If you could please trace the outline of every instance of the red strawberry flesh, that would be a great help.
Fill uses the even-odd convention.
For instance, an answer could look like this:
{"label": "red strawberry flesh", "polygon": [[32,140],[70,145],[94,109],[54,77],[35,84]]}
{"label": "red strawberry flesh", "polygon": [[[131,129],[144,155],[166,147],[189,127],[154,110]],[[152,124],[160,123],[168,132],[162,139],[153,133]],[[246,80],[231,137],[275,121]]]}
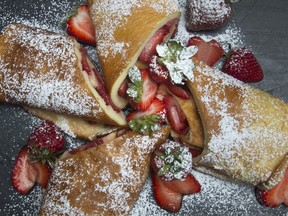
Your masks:
{"label": "red strawberry flesh", "polygon": [[15,189],[22,194],[28,194],[31,190],[35,184],[37,173],[37,172],[33,167],[30,162],[28,153],[28,149],[27,146],[24,146],[19,153],[12,171],[12,184]]}
{"label": "red strawberry flesh", "polygon": [[165,27],[165,26],[156,31],[156,32],[148,42],[145,46],[138,58],[141,61],[147,63],[149,62],[152,56],[156,54],[156,46],[161,43],[162,43],[164,38],[169,32]]}
{"label": "red strawberry flesh", "polygon": [[133,108],[138,110],[143,111],[147,110],[152,103],[153,101],[156,97],[158,90],[158,84],[154,81],[152,79],[149,73],[149,70],[147,69],[143,69],[139,71],[141,71],[142,83],[143,88],[142,93],[141,101],[138,103],[131,101],[130,104]]}
{"label": "red strawberry flesh", "polygon": [[37,172],[36,182],[44,188],[48,188],[47,187],[51,174],[52,170],[50,166],[46,163],[44,165],[41,161],[38,161],[30,163]]}
{"label": "red strawberry flesh", "polygon": [[164,180],[159,177],[154,173],[152,171],[152,179],[153,191],[155,200],[160,207],[170,212],[176,213],[177,212],[180,210],[182,204],[182,200],[183,196],[182,195],[171,190],[166,187],[165,186],[163,182]]}
{"label": "red strawberry flesh", "polygon": [[96,45],[95,27],[94,27],[93,23],[89,14],[89,9],[87,5],[82,5],[78,8],[77,13],[77,15],[69,18],[66,23],[67,25],[67,33],[70,35],[75,37],[78,41],[92,45]]}
{"label": "red strawberry flesh", "polygon": [[198,50],[194,57],[208,65],[211,66],[215,65],[215,63],[219,61],[224,54],[224,50],[221,46],[217,41],[213,39],[208,42],[205,41],[201,38],[197,36],[192,36],[188,41],[188,46],[194,46],[198,47]]}
{"label": "red strawberry flesh", "polygon": [[286,195],[285,190],[287,193],[288,188],[288,170],[286,170],[286,171],[283,178],[282,179],[276,186],[269,190],[263,190],[256,188],[255,191],[256,197],[258,201],[260,204],[268,207],[275,208],[282,204],[283,202],[287,203],[286,197],[287,199],[287,194]]}

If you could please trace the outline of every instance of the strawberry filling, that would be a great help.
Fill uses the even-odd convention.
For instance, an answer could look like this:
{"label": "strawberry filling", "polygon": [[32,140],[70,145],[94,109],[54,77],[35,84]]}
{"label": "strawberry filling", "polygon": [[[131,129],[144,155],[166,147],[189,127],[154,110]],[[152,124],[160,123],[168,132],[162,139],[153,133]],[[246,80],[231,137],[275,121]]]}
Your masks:
{"label": "strawberry filling", "polygon": [[116,112],[121,112],[121,109],[116,106],[112,101],[108,95],[108,94],[105,88],[104,82],[98,72],[97,69],[92,66],[92,64],[89,64],[88,60],[88,56],[83,46],[80,48],[81,58],[82,70],[86,72],[88,74],[91,83],[97,92],[102,98],[107,106],[111,106]]}

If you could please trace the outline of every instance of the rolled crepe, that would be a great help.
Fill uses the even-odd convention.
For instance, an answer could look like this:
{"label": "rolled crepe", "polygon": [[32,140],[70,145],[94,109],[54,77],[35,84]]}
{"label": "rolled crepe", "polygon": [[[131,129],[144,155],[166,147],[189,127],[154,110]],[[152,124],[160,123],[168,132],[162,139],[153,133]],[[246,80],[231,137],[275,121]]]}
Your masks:
{"label": "rolled crepe", "polygon": [[0,101],[20,104],[52,111],[59,113],[64,113],[77,116],[86,119],[102,123],[114,125],[126,125],[125,118],[121,110],[112,103],[105,89],[103,81],[87,55],[84,49],[73,37],[56,34],[48,31],[20,24],[11,24],[4,29],[0,37]]}
{"label": "rolled crepe", "polygon": [[288,109],[286,104],[281,100],[265,92],[252,87],[227,75],[216,69],[213,69],[198,62],[194,59],[197,66],[194,72],[194,80],[187,82],[197,105],[203,125],[205,138],[204,143],[204,148],[202,154],[194,159],[194,168],[201,168],[202,167],[218,174],[222,174],[232,179],[247,182],[268,189],[273,187],[281,180],[288,165],[286,156],[288,152]]}
{"label": "rolled crepe", "polygon": [[57,161],[50,180],[40,211],[40,215],[123,215],[128,215],[137,199],[142,188],[149,174],[150,160],[150,156],[154,148],[165,141],[170,131],[170,127],[163,127],[159,131],[155,131],[151,136],[143,136],[134,132],[129,132],[116,138],[112,138],[110,142],[91,148],[85,150],[61,159]]}
{"label": "rolled crepe", "polygon": [[[127,76],[129,68],[133,67],[142,51],[147,43],[153,36],[157,30],[166,25],[169,21],[178,20],[180,16],[180,11],[177,0],[143,0],[129,1],[95,0],[88,0],[89,9],[91,17],[96,28],[97,46],[97,50],[101,67],[103,72],[105,85],[112,100],[117,106],[122,107],[126,106],[126,99],[118,95],[118,89]],[[170,28],[173,32],[173,27]]]}

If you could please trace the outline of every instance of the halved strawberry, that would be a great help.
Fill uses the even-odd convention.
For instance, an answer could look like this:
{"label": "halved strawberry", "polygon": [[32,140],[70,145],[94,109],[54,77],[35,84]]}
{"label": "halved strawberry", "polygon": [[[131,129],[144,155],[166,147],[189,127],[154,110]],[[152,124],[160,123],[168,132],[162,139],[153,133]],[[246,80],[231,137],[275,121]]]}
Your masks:
{"label": "halved strawberry", "polygon": [[136,101],[131,101],[130,105],[135,109],[143,111],[147,110],[152,103],[156,96],[158,91],[158,84],[154,81],[152,80],[148,69],[143,69],[141,70],[142,84],[142,94],[141,99],[139,103],[134,102]]}
{"label": "halved strawberry", "polygon": [[166,82],[165,84],[172,94],[174,94],[174,95],[183,99],[189,99],[190,97],[189,93],[188,92],[188,91],[185,86],[181,86],[179,85],[173,84],[170,82]]}
{"label": "halved strawberry", "polygon": [[37,171],[36,182],[41,186],[44,188],[47,188],[48,182],[50,178],[52,170],[52,169],[47,163],[43,164],[42,162],[38,161],[34,162],[31,162],[31,164],[36,171]]}
{"label": "halved strawberry", "polygon": [[120,86],[118,90],[118,94],[123,97],[128,97],[127,91],[128,87],[128,83],[126,79],[125,79]]}
{"label": "halved strawberry", "polygon": [[256,187],[255,190],[256,197],[259,203],[262,205],[273,208],[277,207],[283,203],[283,202],[287,203],[287,199],[286,201],[287,196],[285,193],[285,189],[286,191],[288,187],[288,171],[287,169],[283,178],[276,186],[269,190],[262,190]]}
{"label": "halved strawberry", "polygon": [[185,115],[179,104],[177,102],[173,97],[174,96],[165,96],[163,99],[167,112],[167,118],[169,123],[175,132],[179,133],[180,134],[186,134],[188,131],[189,127],[186,116]]}
{"label": "halved strawberry", "polygon": [[224,54],[224,50],[221,46],[217,41],[213,39],[208,42],[204,41],[201,37],[197,36],[192,36],[188,41],[188,46],[194,46],[198,47],[198,51],[197,52],[194,56],[195,57],[200,61],[201,61],[210,66],[213,66],[216,62],[220,60],[220,59]]}
{"label": "halved strawberry", "polygon": [[15,164],[12,171],[12,184],[15,189],[22,194],[26,194],[29,193],[35,184],[37,173],[37,172],[33,167],[30,162],[28,152],[28,147],[24,146],[19,153],[15,162]]}
{"label": "halved strawberry", "polygon": [[82,5],[78,7],[76,15],[72,16],[68,19],[66,23],[67,25],[67,33],[70,35],[75,37],[78,41],[92,45],[96,46],[96,32],[93,23],[89,14],[89,9],[87,5]]}
{"label": "halved strawberry", "polygon": [[138,59],[143,62],[149,62],[152,56],[156,54],[156,46],[162,42],[164,38],[169,32],[165,26],[156,31],[156,32],[148,42],[142,51]]}
{"label": "halved strawberry", "polygon": [[183,196],[179,193],[177,193],[164,186],[163,179],[153,172],[152,173],[152,179],[153,191],[155,200],[160,207],[170,212],[174,212],[175,213],[179,211],[181,207],[182,203],[182,200]]}
{"label": "halved strawberry", "polygon": [[155,98],[152,103],[146,111],[134,111],[128,114],[126,120],[127,118],[127,122],[131,121],[132,119],[139,118],[145,116],[149,116],[155,114],[159,114],[164,111],[165,107],[165,106],[162,101],[157,98]]}
{"label": "halved strawberry", "polygon": [[183,180],[179,180],[175,179],[170,181],[164,181],[164,186],[175,192],[185,195],[191,194],[198,193],[201,191],[201,186],[199,182],[197,180],[192,174],[188,174]]}

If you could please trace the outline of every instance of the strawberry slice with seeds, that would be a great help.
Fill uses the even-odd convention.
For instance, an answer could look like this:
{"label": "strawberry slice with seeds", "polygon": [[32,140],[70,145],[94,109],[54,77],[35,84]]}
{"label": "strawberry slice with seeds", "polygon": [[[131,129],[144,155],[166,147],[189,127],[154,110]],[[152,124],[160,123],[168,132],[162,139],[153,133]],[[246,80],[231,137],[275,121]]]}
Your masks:
{"label": "strawberry slice with seeds", "polygon": [[176,213],[177,212],[180,210],[182,204],[182,200],[183,196],[179,193],[177,193],[173,191],[166,187],[165,188],[165,183],[163,179],[153,172],[152,173],[152,179],[153,191],[155,200],[160,207],[170,212]]}
{"label": "strawberry slice with seeds", "polygon": [[219,61],[224,54],[224,50],[221,46],[217,41],[213,39],[208,42],[204,41],[201,37],[197,36],[192,36],[188,41],[188,46],[194,46],[198,47],[198,50],[194,56],[196,58],[206,64],[210,66],[212,66],[218,61]]}
{"label": "strawberry slice with seeds", "polygon": [[156,47],[157,45],[162,43],[164,38],[169,32],[165,26],[156,31],[156,32],[148,42],[142,51],[138,58],[141,61],[147,63],[149,62],[152,56],[156,54]]}
{"label": "strawberry slice with seeds", "polygon": [[47,188],[48,182],[50,178],[52,170],[50,166],[47,163],[43,164],[42,162],[38,161],[30,163],[37,172],[36,181],[41,187],[46,188]]}
{"label": "strawberry slice with seeds", "polygon": [[154,81],[152,80],[148,69],[143,69],[141,70],[142,88],[142,94],[140,102],[136,103],[135,101],[131,101],[130,104],[134,109],[138,110],[143,111],[147,110],[152,103],[153,101],[156,97],[158,90],[158,84]]}
{"label": "strawberry slice with seeds", "polygon": [[80,42],[96,46],[96,37],[95,28],[93,24],[92,20],[89,14],[89,9],[87,5],[82,5],[78,7],[77,13],[75,16],[71,16],[66,22],[67,26],[67,33],[72,36],[73,36]]}
{"label": "strawberry slice with seeds", "polygon": [[[287,203],[286,197],[287,198],[288,182],[288,171],[287,169],[283,178],[276,186],[269,190],[262,190],[256,187],[255,191],[256,197],[256,198],[260,204],[268,207],[275,208],[282,204],[283,202]],[[285,192],[286,190],[286,194]]]}
{"label": "strawberry slice with seeds", "polygon": [[128,114],[126,120],[127,118],[127,122],[128,122],[136,118],[140,118],[144,116],[148,116],[156,114],[162,114],[160,113],[164,112],[165,106],[162,101],[157,98],[155,98],[151,105],[149,107],[146,111],[134,111]]}
{"label": "strawberry slice with seeds", "polygon": [[175,132],[179,133],[180,134],[186,134],[188,131],[189,127],[186,116],[181,108],[181,107],[173,97],[174,96],[165,96],[163,99],[167,112],[167,118],[169,123]]}
{"label": "strawberry slice with seeds", "polygon": [[263,72],[261,67],[253,53],[248,49],[244,47],[236,49],[230,51],[227,58],[224,63],[222,70],[224,72],[234,77],[235,78],[247,83],[256,82],[260,82],[263,78]]}
{"label": "strawberry slice with seeds", "polygon": [[192,174],[188,174],[183,180],[179,180],[175,179],[170,181],[164,181],[164,186],[175,192],[185,195],[191,194],[198,193],[201,191],[201,186],[199,182],[197,180]]}
{"label": "strawberry slice with seeds", "polygon": [[19,153],[12,171],[12,184],[15,189],[22,194],[28,194],[31,190],[35,184],[36,180],[37,172],[33,167],[31,164],[29,159],[28,148],[27,146],[24,146]]}

